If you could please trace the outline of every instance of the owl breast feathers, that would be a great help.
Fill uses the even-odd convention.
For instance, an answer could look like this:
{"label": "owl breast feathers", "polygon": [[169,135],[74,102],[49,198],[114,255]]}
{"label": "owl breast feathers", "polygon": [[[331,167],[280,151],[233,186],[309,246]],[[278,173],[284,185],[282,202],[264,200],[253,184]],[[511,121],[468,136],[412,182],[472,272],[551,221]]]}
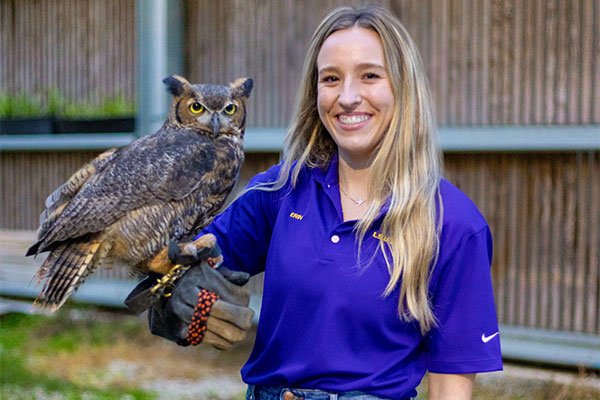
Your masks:
{"label": "owl breast feathers", "polygon": [[156,133],[143,137],[122,148],[107,150],[76,172],[46,200],[46,208],[41,215],[37,242],[28,250],[27,256],[51,251],[36,275],[46,281],[36,303],[55,310],[59,308],[97,267],[110,267],[114,261],[126,264],[139,273],[155,272],[166,273],[150,261],[172,240],[180,241],[189,239],[210,223],[235,185],[243,159],[243,140],[246,121],[246,106],[253,84],[251,79],[239,79],[228,86],[193,84],[174,74],[163,81],[174,98],[165,122]]}

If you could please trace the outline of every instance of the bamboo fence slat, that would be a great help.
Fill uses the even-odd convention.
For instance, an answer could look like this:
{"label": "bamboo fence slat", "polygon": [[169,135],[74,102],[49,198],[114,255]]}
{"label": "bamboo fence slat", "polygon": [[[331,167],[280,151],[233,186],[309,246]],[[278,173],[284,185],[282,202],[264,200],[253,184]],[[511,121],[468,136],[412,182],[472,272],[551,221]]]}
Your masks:
{"label": "bamboo fence slat", "polygon": [[[537,295],[540,287],[539,283],[542,266],[539,257],[538,249],[540,245],[540,238],[538,234],[532,234],[527,241],[529,256],[525,265],[527,265],[528,285],[529,292],[526,298],[528,302],[528,315],[527,326],[533,327],[537,326],[537,315],[539,300]],[[527,186],[531,188],[527,197],[527,201],[530,205],[529,210],[530,210],[529,217],[534,221],[539,220],[539,195],[541,192],[541,184],[538,173],[539,167],[533,165],[527,174]],[[533,223],[524,219],[523,224],[526,224],[527,228],[531,227]]]}
{"label": "bamboo fence slat", "polygon": [[574,315],[575,311],[574,306],[574,284],[576,276],[575,269],[576,230],[576,221],[575,217],[576,203],[575,195],[576,193],[576,181],[575,177],[576,163],[570,163],[566,169],[566,178],[567,188],[566,192],[565,223],[566,229],[563,229],[566,240],[566,247],[564,255],[565,276],[562,282],[564,286],[561,290],[564,305],[562,314],[563,326],[574,326]]}
{"label": "bamboo fence slat", "polygon": [[549,275],[550,287],[549,293],[550,297],[550,308],[549,313],[550,327],[557,330],[560,325],[559,315],[560,297],[559,286],[560,282],[562,262],[561,261],[563,248],[560,246],[562,219],[561,201],[563,196],[563,183],[556,175],[554,165],[552,165],[552,185],[553,189],[551,192],[551,228],[550,232],[551,254],[551,258],[550,262],[551,268]]}
{"label": "bamboo fence slat", "polygon": [[[518,317],[518,324],[522,326],[527,325],[527,303],[529,290],[527,285],[528,283],[527,275],[532,267],[527,265],[529,242],[520,238],[527,238],[529,216],[532,204],[528,200],[529,191],[523,190],[516,193],[516,202],[515,206],[516,210],[516,218],[514,226],[515,236],[521,239],[517,242],[516,249],[517,255],[515,259],[516,265],[516,282],[517,290],[516,295],[518,304],[516,310]],[[518,185],[522,179],[519,177],[522,173],[516,161],[513,170],[513,179],[511,183]],[[525,173],[525,179],[529,176]],[[523,266],[528,266],[528,268],[523,268]]]}
{"label": "bamboo fence slat", "polygon": [[590,242],[586,249],[589,254],[589,260],[586,264],[589,266],[588,275],[588,290],[585,290],[589,300],[588,305],[588,314],[590,318],[586,327],[588,331],[600,332],[600,318],[597,311],[600,310],[600,294],[598,290],[598,286],[600,281],[600,223],[596,223],[600,220],[600,185],[597,184],[600,182],[600,156],[596,153],[590,152],[588,159],[591,178],[589,182],[591,194],[592,193],[589,210],[582,210],[582,215],[589,213],[590,229]]}

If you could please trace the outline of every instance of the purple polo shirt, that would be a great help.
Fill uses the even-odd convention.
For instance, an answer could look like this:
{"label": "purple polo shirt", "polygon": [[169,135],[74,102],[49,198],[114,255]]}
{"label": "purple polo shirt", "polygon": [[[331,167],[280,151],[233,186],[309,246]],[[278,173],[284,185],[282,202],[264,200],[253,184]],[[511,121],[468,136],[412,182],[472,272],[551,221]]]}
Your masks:
{"label": "purple polo shirt", "polygon": [[[359,390],[385,398],[400,399],[417,395],[415,390],[426,370],[439,373],[475,373],[502,369],[498,329],[490,273],[492,243],[490,231],[483,217],[468,197],[444,179],[440,185],[444,208],[440,252],[430,283],[430,293],[438,326],[423,337],[417,324],[400,321],[397,313],[398,289],[386,298],[381,297],[390,276],[380,251],[369,263],[379,241],[382,215],[365,237],[361,252],[362,266],[357,265],[357,250],[353,221],[343,222],[338,182],[338,166],[336,156],[325,172],[319,168],[302,170],[294,190],[287,186],[275,193],[251,189],[220,214],[206,230],[216,235],[227,266],[254,274],[265,271],[261,314],[254,348],[242,371],[243,380],[249,384],[309,388],[341,392]],[[280,169],[279,165],[255,177],[249,185],[275,180]]]}

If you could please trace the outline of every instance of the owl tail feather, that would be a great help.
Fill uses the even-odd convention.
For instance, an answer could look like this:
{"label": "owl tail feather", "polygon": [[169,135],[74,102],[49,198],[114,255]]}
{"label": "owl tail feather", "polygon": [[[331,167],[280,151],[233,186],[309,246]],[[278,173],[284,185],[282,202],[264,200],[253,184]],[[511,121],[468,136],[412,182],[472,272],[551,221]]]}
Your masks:
{"label": "owl tail feather", "polygon": [[101,241],[91,241],[91,242],[62,245],[52,251],[48,257],[44,262],[36,275],[40,280],[45,279],[46,281],[39,295],[35,300],[34,305],[54,311],[61,307],[71,294],[77,290],[98,264],[96,256],[101,245]]}

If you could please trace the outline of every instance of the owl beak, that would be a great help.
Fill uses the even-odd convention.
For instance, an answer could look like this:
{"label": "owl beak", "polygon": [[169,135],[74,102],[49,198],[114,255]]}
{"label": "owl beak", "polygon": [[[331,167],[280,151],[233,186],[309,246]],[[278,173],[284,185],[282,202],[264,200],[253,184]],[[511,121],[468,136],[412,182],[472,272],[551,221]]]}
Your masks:
{"label": "owl beak", "polygon": [[218,115],[216,113],[212,115],[211,122],[214,134],[217,135],[220,129],[220,123]]}

